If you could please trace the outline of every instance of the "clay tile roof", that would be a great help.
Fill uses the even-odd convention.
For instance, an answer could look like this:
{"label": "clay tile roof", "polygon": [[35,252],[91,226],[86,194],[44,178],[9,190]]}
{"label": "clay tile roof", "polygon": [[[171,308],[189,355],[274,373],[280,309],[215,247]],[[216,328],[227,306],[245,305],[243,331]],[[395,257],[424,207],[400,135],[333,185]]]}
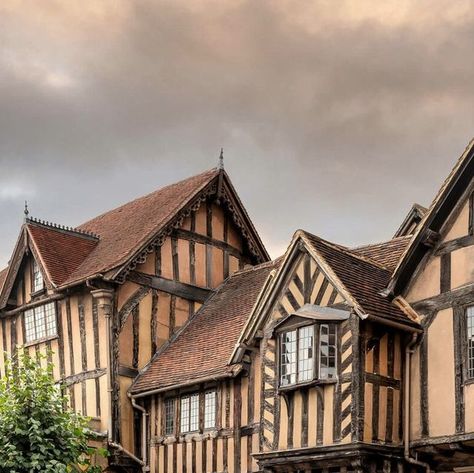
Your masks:
{"label": "clay tile roof", "polygon": [[279,259],[236,273],[224,282],[174,339],[159,352],[152,361],[137,378],[132,387],[132,392],[136,393],[155,389],[171,387],[200,380],[207,377],[231,376],[233,368],[228,363],[235,345],[269,273],[279,264]]}
{"label": "clay tile roof", "polygon": [[8,271],[8,267],[0,271],[0,292],[2,288],[2,287],[6,277]]}
{"label": "clay tile roof", "polygon": [[386,288],[391,276],[391,272],[379,265],[379,264],[340,246],[334,245],[311,234],[304,232],[304,234],[315,250],[320,254],[355,300],[367,314],[389,320],[404,323],[415,327],[419,325],[410,319],[387,299],[379,293]]}
{"label": "clay tile roof", "polygon": [[398,237],[388,241],[384,242],[355,247],[350,249],[352,252],[371,259],[387,268],[388,270],[393,271],[396,267],[407,247],[411,239],[411,234],[406,236]]}
{"label": "clay tile roof", "polygon": [[74,232],[34,223],[28,223],[27,226],[29,234],[40,256],[41,262],[48,274],[51,281],[55,286],[59,286],[65,282],[70,274],[82,263],[86,260],[98,243],[96,239],[83,235]]}
{"label": "clay tile roof", "polygon": [[207,186],[219,173],[216,168],[165,187],[105,213],[79,226],[78,229],[99,235],[100,241],[90,255],[65,282],[74,282],[115,268],[126,262],[129,258],[157,232],[166,226],[181,208],[187,204],[193,197]]}

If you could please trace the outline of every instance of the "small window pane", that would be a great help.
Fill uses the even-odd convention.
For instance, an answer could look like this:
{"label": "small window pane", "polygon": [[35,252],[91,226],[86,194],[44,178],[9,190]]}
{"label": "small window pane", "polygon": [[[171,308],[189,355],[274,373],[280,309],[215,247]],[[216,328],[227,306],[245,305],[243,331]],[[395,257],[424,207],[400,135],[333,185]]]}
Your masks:
{"label": "small window pane", "polygon": [[190,403],[190,398],[191,397],[188,396],[181,398],[181,419],[180,428],[181,432],[189,432],[190,419],[189,415],[190,415],[189,409]]}
{"label": "small window pane", "polygon": [[204,417],[205,415],[204,424],[204,428],[208,429],[210,428],[214,428],[216,423],[216,391],[209,391],[205,393],[205,408]]}
{"label": "small window pane", "polygon": [[467,375],[470,379],[474,378],[474,306],[472,306],[467,308],[466,314],[467,322],[467,348],[468,352]]}
{"label": "small window pane", "polygon": [[297,354],[296,351],[296,338],[297,332],[295,330],[282,334],[281,339],[281,355],[280,368],[281,372],[280,381],[281,385],[284,386],[296,383]]}
{"label": "small window pane", "polygon": [[195,431],[199,430],[199,396],[198,394],[194,394],[193,396],[192,394],[190,401],[191,401],[190,412],[190,431]]}
{"label": "small window pane", "polygon": [[320,368],[319,377],[322,379],[330,379],[336,377],[336,328],[335,324],[321,324],[320,329]]}
{"label": "small window pane", "polygon": [[307,381],[313,379],[313,368],[314,364],[313,357],[313,348],[314,326],[309,326],[298,329],[298,382]]}
{"label": "small window pane", "polygon": [[164,434],[166,435],[170,435],[174,433],[175,406],[175,400],[173,399],[166,399],[165,402],[165,423]]}

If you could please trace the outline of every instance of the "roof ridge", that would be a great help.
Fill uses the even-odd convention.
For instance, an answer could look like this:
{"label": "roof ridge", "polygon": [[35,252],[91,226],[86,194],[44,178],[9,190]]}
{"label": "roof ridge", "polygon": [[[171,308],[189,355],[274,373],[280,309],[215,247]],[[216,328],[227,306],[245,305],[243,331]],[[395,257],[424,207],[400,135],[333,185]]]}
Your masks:
{"label": "roof ridge", "polygon": [[180,185],[189,180],[208,174],[214,173],[217,175],[220,171],[216,168],[212,168],[207,170],[200,173],[189,176],[176,182],[171,183],[128,201],[118,206],[105,211],[100,214],[95,216],[84,222],[80,224],[77,228],[81,229],[81,228],[86,226],[90,223],[112,212],[116,211],[136,202],[147,198],[153,195],[163,191],[169,188]]}
{"label": "roof ridge", "polygon": [[355,247],[350,247],[350,250],[358,250],[363,248],[367,248],[371,247],[380,246],[387,244],[393,241],[396,241],[406,239],[411,239],[413,235],[411,233],[410,235],[406,235],[395,237],[389,240],[382,241],[374,243],[370,243],[361,245],[353,246]]}
{"label": "roof ridge", "polygon": [[304,230],[300,230],[304,233],[311,237],[316,239],[322,243],[336,250],[346,254],[349,256],[353,257],[378,268],[391,273],[391,271],[385,266],[380,263],[365,256],[360,255],[356,253],[352,252],[350,248],[330,242],[319,237]]}
{"label": "roof ridge", "polygon": [[39,226],[50,229],[54,231],[70,234],[74,236],[80,237],[84,237],[98,241],[100,239],[99,235],[79,228],[74,227],[70,227],[52,222],[47,221],[32,217],[25,218],[25,224],[30,225]]}

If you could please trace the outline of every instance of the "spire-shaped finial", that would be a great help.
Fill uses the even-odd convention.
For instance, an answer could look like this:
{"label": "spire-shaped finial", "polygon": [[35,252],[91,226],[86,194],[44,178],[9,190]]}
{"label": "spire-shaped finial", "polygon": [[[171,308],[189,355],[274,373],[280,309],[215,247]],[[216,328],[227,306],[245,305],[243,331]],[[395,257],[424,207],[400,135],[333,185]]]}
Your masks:
{"label": "spire-shaped finial", "polygon": [[224,163],[223,148],[221,148],[221,150],[219,158],[218,169],[223,170],[224,168]]}
{"label": "spire-shaped finial", "polygon": [[28,219],[29,214],[28,203],[25,199],[24,210],[24,216],[25,220]]}

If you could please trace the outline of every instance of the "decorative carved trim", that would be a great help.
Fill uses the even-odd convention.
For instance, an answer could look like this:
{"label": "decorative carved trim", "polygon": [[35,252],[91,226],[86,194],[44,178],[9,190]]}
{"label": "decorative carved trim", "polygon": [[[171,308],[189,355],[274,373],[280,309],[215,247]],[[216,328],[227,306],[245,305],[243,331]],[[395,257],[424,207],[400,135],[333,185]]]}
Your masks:
{"label": "decorative carved trim", "polygon": [[172,219],[140,253],[128,263],[116,277],[116,281],[122,284],[126,281],[127,275],[139,265],[145,263],[148,256],[151,253],[157,248],[162,246],[168,236],[172,234],[174,230],[181,227],[185,218],[189,216],[200,208],[201,204],[206,201],[209,196],[217,193],[217,183],[214,181],[197,196],[180,212]]}

